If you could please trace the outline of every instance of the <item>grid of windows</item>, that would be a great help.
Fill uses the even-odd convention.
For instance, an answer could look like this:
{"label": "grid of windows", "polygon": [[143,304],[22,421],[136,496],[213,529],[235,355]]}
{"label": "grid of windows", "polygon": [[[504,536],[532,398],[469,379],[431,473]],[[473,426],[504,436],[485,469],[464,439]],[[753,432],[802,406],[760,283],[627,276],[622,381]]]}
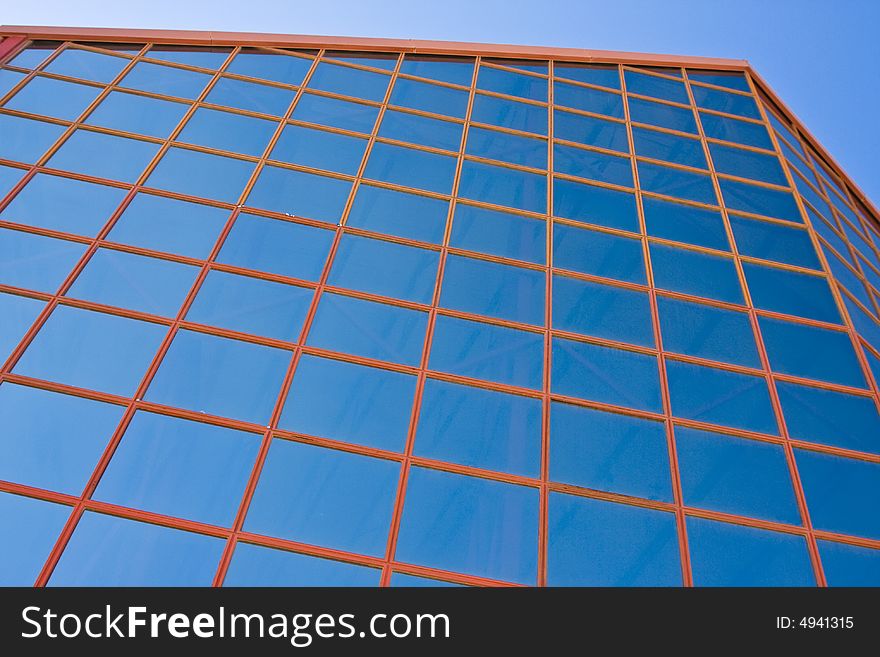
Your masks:
{"label": "grid of windows", "polygon": [[1,548],[0,584],[299,584],[404,585],[416,583],[571,585],[845,584],[878,563],[880,536],[869,502],[880,490],[877,378],[880,373],[880,235],[871,213],[742,74],[553,61],[518,66],[515,60],[240,47],[225,49],[36,42],[12,54],[0,69],[0,174],[0,309],[7,320],[0,335],[0,404],[3,420],[0,522],[29,526]]}

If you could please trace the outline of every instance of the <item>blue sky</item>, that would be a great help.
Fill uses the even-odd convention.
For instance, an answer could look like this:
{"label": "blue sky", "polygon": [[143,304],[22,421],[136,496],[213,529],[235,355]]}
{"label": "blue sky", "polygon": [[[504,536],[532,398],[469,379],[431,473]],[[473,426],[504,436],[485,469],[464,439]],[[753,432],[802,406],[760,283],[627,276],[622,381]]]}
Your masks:
{"label": "blue sky", "polygon": [[[875,203],[880,203],[880,179],[877,175],[876,154],[880,148],[880,129],[873,117],[880,100],[880,42],[875,33],[880,22],[880,2],[869,0],[536,0],[317,0],[313,3],[296,0],[162,0],[111,2],[92,0],[42,0],[32,3],[8,3],[0,17],[4,24],[52,25],[222,30],[454,40],[652,52],[748,59]],[[864,120],[860,115],[861,107],[867,110]]]}

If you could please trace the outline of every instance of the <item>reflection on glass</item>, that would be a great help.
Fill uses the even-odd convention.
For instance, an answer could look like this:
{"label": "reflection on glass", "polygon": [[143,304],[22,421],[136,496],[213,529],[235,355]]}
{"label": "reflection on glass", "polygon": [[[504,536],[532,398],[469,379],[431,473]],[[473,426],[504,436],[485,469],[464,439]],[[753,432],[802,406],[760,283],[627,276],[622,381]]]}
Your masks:
{"label": "reflection on glass", "polygon": [[547,108],[543,106],[528,104],[522,102],[494,97],[481,94],[475,94],[471,117],[471,121],[543,135],[547,135]]}
{"label": "reflection on glass", "polygon": [[327,62],[320,62],[315,70],[308,84],[309,88],[375,101],[382,101],[390,80],[388,75],[337,65]]}
{"label": "reflection on glass", "polygon": [[196,99],[210,80],[212,75],[204,73],[181,69],[140,61],[130,70],[118,86],[165,95],[189,99]]}
{"label": "reflection on glass", "polygon": [[665,425],[660,422],[554,402],[551,409],[550,442],[550,478],[554,481],[599,490],[663,501],[672,502],[672,492]]}
{"label": "reflection on glass", "polygon": [[262,155],[277,126],[271,121],[212,109],[198,108],[188,121],[176,140],[216,149],[234,152],[258,157]]}
{"label": "reflection on glass", "polygon": [[102,88],[37,76],[33,78],[10,99],[4,106],[8,109],[53,117],[70,121],[75,120],[98,95]]}
{"label": "reflection on glass", "polygon": [[828,541],[820,540],[817,542],[827,583],[831,586],[880,586],[880,550]]}
{"label": "reflection on glass", "polygon": [[640,240],[579,228],[556,222],[553,227],[554,238],[553,253],[553,266],[586,274],[622,280],[633,283],[646,284],[644,257]]}
{"label": "reflection on glass", "polygon": [[221,77],[212,87],[204,102],[245,110],[278,116],[284,115],[290,106],[295,97],[295,90],[287,89],[231,78]]}
{"label": "reflection on glass", "polygon": [[565,218],[635,232],[639,232],[638,219],[634,195],[618,191],[556,178],[554,178],[553,211],[554,215]]}
{"label": "reflection on glass", "polygon": [[722,216],[720,212],[643,196],[642,200],[647,232],[651,236],[726,251],[730,250],[729,244]]}
{"label": "reflection on glass", "polygon": [[113,80],[130,61],[129,59],[71,47],[61,52],[44,70],[51,73],[107,84]]}
{"label": "reflection on glass", "polygon": [[58,139],[65,130],[64,126],[4,114],[0,114],[0,132],[5,136],[0,142],[0,157],[30,164],[35,163],[48,148],[52,144]]}
{"label": "reflection on glass", "polygon": [[4,360],[10,355],[46,305],[44,301],[18,295],[0,292],[0,312],[5,320],[0,328],[0,359]]}
{"label": "reflection on glass", "polygon": [[[87,124],[164,139],[168,137],[181,120],[188,109],[187,104],[163,100],[120,91],[113,91],[104,98],[94,111],[90,113],[85,122]],[[209,110],[198,110],[204,112]]]}
{"label": "reflection on glass", "polygon": [[266,587],[285,586],[303,587],[307,586],[336,587],[363,586],[378,586],[382,570],[296,553],[238,542],[223,585],[227,587],[252,586]]}
{"label": "reflection on glass", "polygon": [[397,78],[389,101],[390,105],[408,108],[456,118],[464,118],[466,114],[469,94],[464,90],[454,89],[419,81],[402,78]]}
{"label": "reflection on glass", "polygon": [[296,120],[365,133],[370,133],[378,115],[379,108],[374,106],[322,96],[310,93],[305,93],[299,98],[291,118]]}
{"label": "reflection on glass", "polygon": [[455,212],[449,246],[541,264],[545,262],[546,228],[545,222],[510,213],[496,211],[458,203],[455,208]]}
{"label": "reflection on glass", "polygon": [[538,510],[539,497],[537,489],[421,468],[412,467],[409,474],[406,498],[397,545],[396,560],[524,584],[535,584],[537,564]]}
{"label": "reflection on glass", "polygon": [[438,244],[442,242],[448,210],[448,202],[414,194],[385,189],[362,183],[358,190],[346,221],[346,225],[400,237]]}
{"label": "reflection on glass", "polygon": [[8,533],[0,548],[0,586],[33,586],[63,527],[70,512],[70,507],[7,493],[0,493],[0,521],[7,527],[14,527],[16,531]]}
{"label": "reflection on glass", "polygon": [[246,531],[373,556],[382,556],[385,551],[397,485],[400,465],[395,462],[302,444],[276,438],[272,443],[243,527]]}
{"label": "reflection on glass", "polygon": [[304,355],[300,360],[278,425],[280,429],[394,451],[403,452],[407,435],[416,383],[415,376],[361,365]]}
{"label": "reflection on glass", "polygon": [[266,425],[280,390],[282,380],[290,360],[290,352],[280,349],[180,329],[176,335],[149,387],[145,398],[150,401],[196,411]]}
{"label": "reflection on glass", "polygon": [[465,198],[543,214],[546,210],[546,176],[511,169],[467,160],[462,165],[459,186],[459,195]]}
{"label": "reflection on glass", "polygon": [[678,540],[674,515],[670,513],[569,495],[554,492],[550,494],[548,529],[547,584],[551,586],[681,586],[681,575]]}
{"label": "reflection on glass", "polygon": [[117,180],[132,183],[137,180],[146,166],[159,151],[160,146],[154,143],[104,134],[82,129],[78,129],[63,143],[61,147],[50,159],[47,165],[53,168],[64,169],[92,176]]}
{"label": "reflection on glass", "polygon": [[733,259],[658,244],[650,244],[650,252],[655,284],[660,288],[733,303],[744,303],[740,282]]}
{"label": "reflection on glass", "polygon": [[754,305],[758,308],[833,323],[840,323],[840,317],[827,280],[823,277],[815,276],[749,263],[743,263],[743,269]]}
{"label": "reflection on glass", "polygon": [[17,287],[52,293],[56,291],[61,283],[86,250],[86,245],[82,244],[9,229],[0,229],[0,283]]}
{"label": "reflection on glass", "polygon": [[349,181],[273,166],[264,166],[247,199],[248,205],[293,216],[299,216],[335,224],[340,220],[351,186]]}
{"label": "reflection on glass", "polygon": [[407,53],[400,68],[401,73],[464,86],[469,86],[473,75],[474,62],[471,58],[422,55]]}

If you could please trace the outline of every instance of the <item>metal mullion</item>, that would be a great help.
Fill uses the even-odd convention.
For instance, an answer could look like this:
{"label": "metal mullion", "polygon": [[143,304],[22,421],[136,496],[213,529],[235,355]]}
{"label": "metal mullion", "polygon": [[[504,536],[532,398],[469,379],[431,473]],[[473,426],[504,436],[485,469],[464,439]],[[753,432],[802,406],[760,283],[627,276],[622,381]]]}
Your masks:
{"label": "metal mullion", "polygon": [[399,476],[386,547],[384,563],[380,583],[381,587],[389,587],[401,522],[414,446],[416,431],[427,374],[428,364],[435,326],[446,262],[462,169],[464,162],[470,119],[476,94],[476,86],[482,59],[478,55],[474,60],[474,66],[465,117],[453,180],[451,194],[432,297],[431,308],[428,314],[425,338],[420,360],[415,392]]}
{"label": "metal mullion", "polygon": [[657,299],[645,217],[641,194],[641,189],[629,107],[629,95],[626,90],[626,81],[622,65],[619,65],[619,72],[624,101],[623,106],[629,145],[632,154],[631,163],[642,248],[646,272],[653,333],[657,352],[656,356],[663,414],[671,483],[677,532],[682,583],[683,587],[693,587],[693,580],[680,471],[678,462],[677,449],[673,433],[673,418],[666,366],[666,358],[663,346]]}
{"label": "metal mullion", "polygon": [[520,102],[526,104],[539,107],[547,108],[549,104],[545,101],[538,101],[533,99],[510,95],[485,89],[476,89],[475,92],[483,96],[487,96],[505,100]]}
{"label": "metal mullion", "polygon": [[55,238],[87,245],[92,243],[93,239],[83,236],[37,226],[33,226],[26,224],[20,224],[0,219],[0,228],[12,230],[19,232]]}
{"label": "metal mullion", "polygon": [[[698,136],[693,133],[655,125],[636,121],[630,121],[633,128],[649,129],[649,130],[683,138],[698,139]],[[736,142],[727,142],[731,144]]]}
{"label": "metal mullion", "polygon": [[728,209],[728,214],[734,216],[754,217],[765,223],[773,224],[785,227],[801,230],[805,230],[804,224],[795,221],[747,213],[737,210],[732,210]]}
{"label": "metal mullion", "polygon": [[17,495],[29,498],[52,502],[66,506],[73,507],[77,500],[77,496],[19,483],[4,480],[0,480],[0,492]]}
{"label": "metal mullion", "polygon": [[552,370],[553,322],[552,306],[553,294],[553,249],[554,161],[555,132],[554,119],[555,61],[551,58],[548,62],[548,85],[547,174],[545,241],[544,341],[543,350],[541,441],[539,503],[537,578],[537,585],[546,587],[549,557],[549,515],[550,447]]}
{"label": "metal mullion", "polygon": [[[152,360],[103,452],[80,496],[80,501],[74,508],[37,578],[35,586],[45,586],[85,510],[84,502],[92,495],[136,409],[135,403],[141,399],[164,357],[177,330],[177,321],[181,319],[191,303],[206,273],[205,266],[195,281]],[[180,120],[171,134],[141,174],[128,194],[98,234],[95,242],[83,256],[56,293],[56,297],[63,295],[96,250],[97,240],[106,236],[138,190],[140,186],[167,151],[171,142],[190,118],[195,108],[195,103]],[[20,356],[38,331],[58,302],[57,297],[41,316],[32,328],[33,333],[19,344],[14,355]],[[239,49],[233,48],[222,65],[202,91],[199,98],[204,98]],[[233,212],[220,235],[209,260],[215,256],[231,226],[236,213]],[[129,70],[127,66],[114,80],[120,79]],[[87,116],[91,107],[85,110],[82,116]],[[130,65],[134,65],[139,59],[133,59]],[[111,82],[105,93],[113,86]],[[8,361],[4,369],[11,366]]]}
{"label": "metal mullion", "polygon": [[[251,472],[232,527],[232,532],[223,552],[214,577],[213,586],[218,587],[222,585],[229,567],[238,538],[243,531],[244,522],[270,448],[300,359],[305,351],[304,346],[316,314],[320,299],[326,287],[329,275],[344,229],[344,225],[371,152],[381,120],[389,99],[404,55],[399,53],[375,123],[368,141],[340,220],[336,228],[334,238],[302,327],[297,346],[293,351],[267,427],[262,438],[260,449]],[[296,97],[290,107],[275,136],[279,137],[283,126],[293,111],[312,75],[323,58],[325,52],[322,48],[316,57]],[[267,156],[273,144],[266,151]]]}
{"label": "metal mullion", "polygon": [[[0,94],[0,106],[4,103],[35,77],[59,56],[63,51],[67,49],[69,42],[60,42],[55,48],[42,62],[32,69],[20,69],[20,72],[27,71],[24,77],[5,94]],[[12,52],[8,59],[10,61],[27,48],[29,42],[25,39],[23,48],[19,47],[22,43],[14,44],[12,48]],[[10,53],[2,53],[0,56],[0,64],[5,56]],[[130,67],[130,63],[123,68],[126,70]]]}
{"label": "metal mullion", "polygon": [[[764,375],[780,435],[785,439],[783,446],[791,482],[795,495],[802,523],[806,531],[806,539],[815,578],[818,586],[824,587],[826,583],[804,490],[800,476],[772,369],[758,318],[751,296],[729,218],[721,191],[719,180],[703,130],[701,117],[697,116],[697,126],[701,137],[705,154],[712,176],[713,185],[720,204],[722,217],[730,244],[738,277],[742,288]],[[695,102],[686,71],[684,77],[689,98]],[[787,175],[788,184],[793,187],[793,180]],[[778,158],[780,155],[778,146],[774,143]],[[756,102],[760,113],[762,104]]]}

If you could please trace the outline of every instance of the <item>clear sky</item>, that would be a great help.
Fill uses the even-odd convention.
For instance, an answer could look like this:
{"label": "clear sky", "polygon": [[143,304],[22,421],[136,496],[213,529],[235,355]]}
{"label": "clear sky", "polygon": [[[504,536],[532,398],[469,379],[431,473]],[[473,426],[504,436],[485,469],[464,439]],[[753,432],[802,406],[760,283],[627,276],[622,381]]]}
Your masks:
{"label": "clear sky", "polygon": [[106,1],[98,0],[35,0],[31,2],[7,2],[0,14],[0,23],[14,24],[221,30],[453,40],[636,51],[748,59],[875,203],[880,205],[880,179],[876,159],[880,146],[880,129],[875,118],[880,99],[880,39],[880,3],[876,0],[327,0],[147,0]]}

